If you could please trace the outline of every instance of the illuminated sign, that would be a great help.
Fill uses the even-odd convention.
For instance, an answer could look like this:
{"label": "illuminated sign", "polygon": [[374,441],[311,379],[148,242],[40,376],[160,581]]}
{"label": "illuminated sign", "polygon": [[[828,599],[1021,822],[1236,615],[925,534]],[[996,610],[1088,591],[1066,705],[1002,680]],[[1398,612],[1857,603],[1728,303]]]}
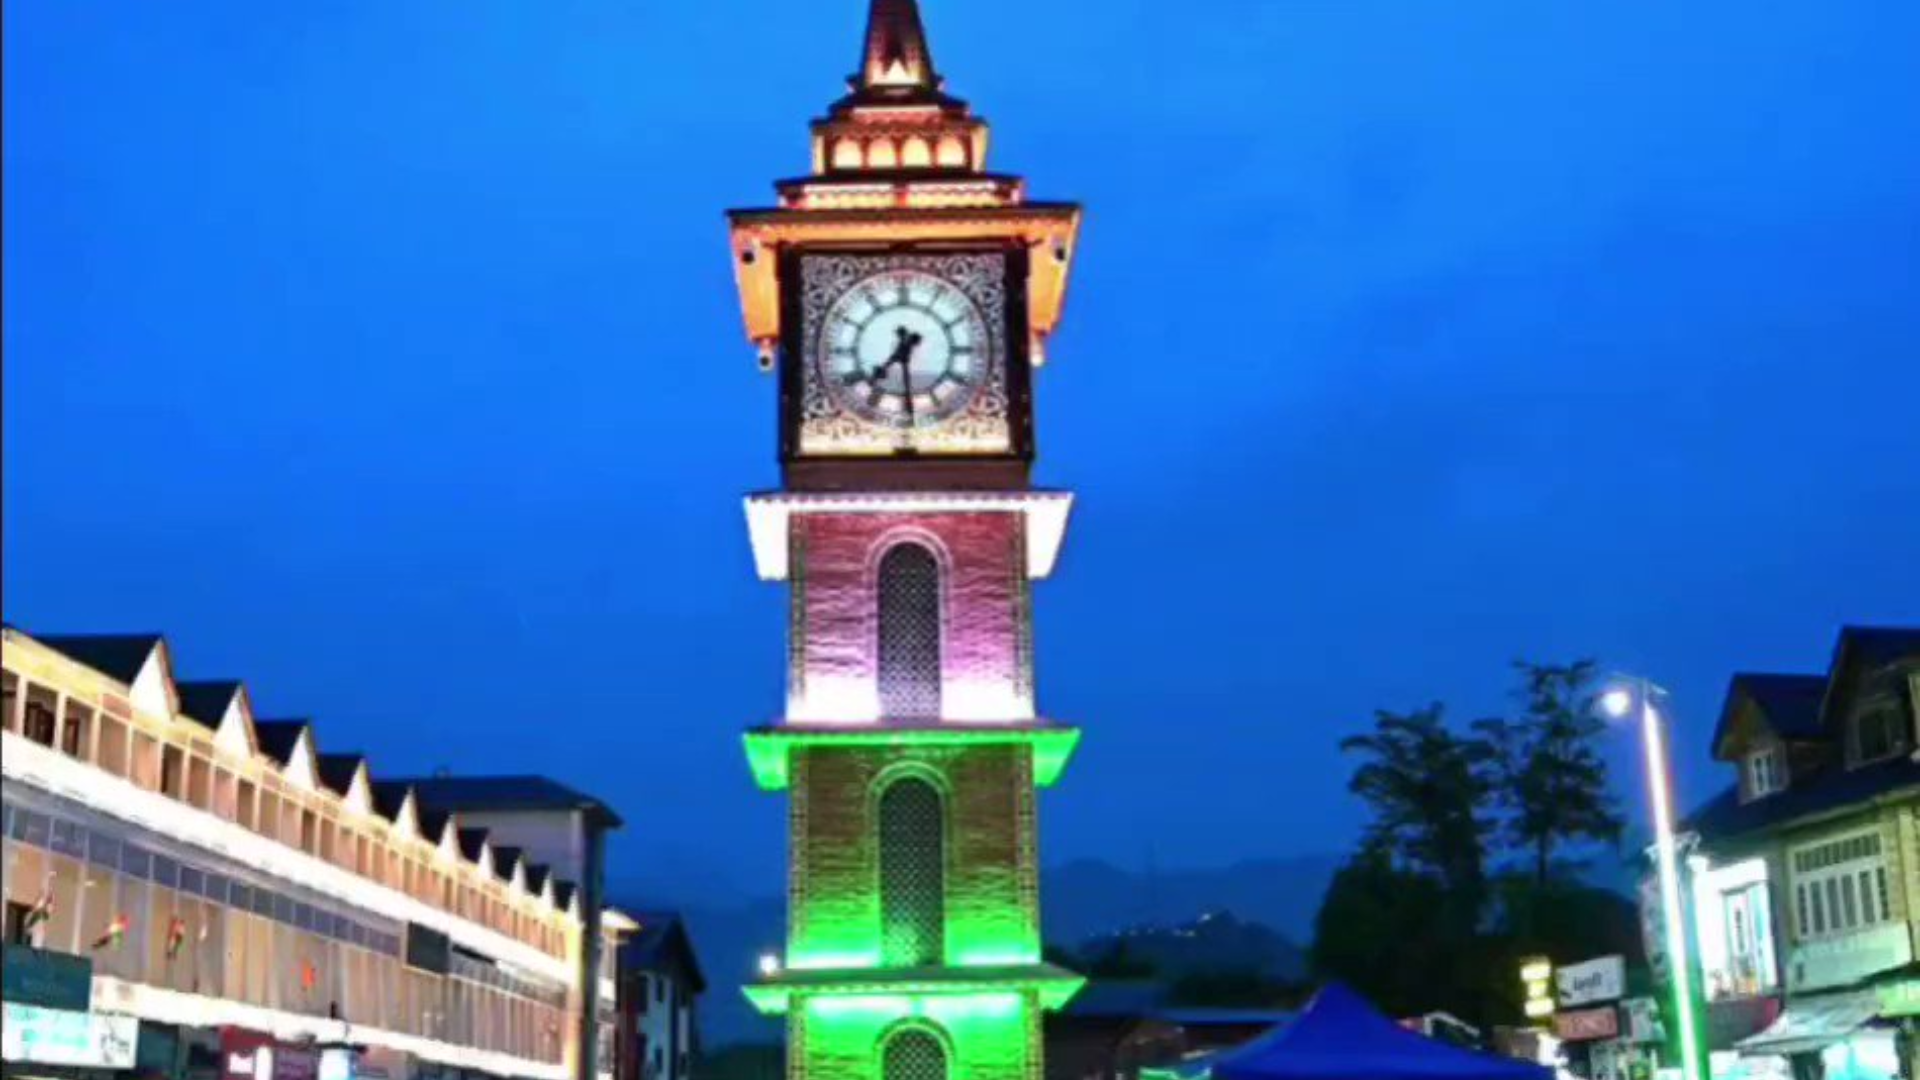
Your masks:
{"label": "illuminated sign", "polygon": [[1623,956],[1614,955],[1560,968],[1556,973],[1557,1005],[1562,1008],[1618,999],[1624,995],[1625,973]]}
{"label": "illuminated sign", "polygon": [[1554,1031],[1556,1036],[1563,1041],[1575,1042],[1614,1038],[1619,1032],[1617,1011],[1612,1005],[1595,1008],[1557,1013],[1554,1018]]}
{"label": "illuminated sign", "polygon": [[131,1069],[135,1064],[139,1027],[137,1018],[52,1009],[6,1001],[4,1005],[4,1026],[0,1028],[0,1057],[7,1061],[114,1069]]}
{"label": "illuminated sign", "polygon": [[1553,968],[1549,959],[1542,957],[1523,959],[1520,969],[1520,977],[1525,993],[1523,1011],[1528,1019],[1542,1019],[1553,1014],[1555,1005],[1551,988]]}

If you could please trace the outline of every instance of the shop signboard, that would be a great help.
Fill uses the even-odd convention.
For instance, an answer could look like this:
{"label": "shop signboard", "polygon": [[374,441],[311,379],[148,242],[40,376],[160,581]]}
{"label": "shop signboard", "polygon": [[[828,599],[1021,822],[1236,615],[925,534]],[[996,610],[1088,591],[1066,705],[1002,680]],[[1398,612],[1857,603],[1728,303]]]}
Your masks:
{"label": "shop signboard", "polygon": [[281,1042],[266,1034],[239,1028],[229,1027],[222,1030],[222,1080],[318,1080],[321,1054],[313,1047]]}
{"label": "shop signboard", "polygon": [[0,958],[0,1001],[40,1006],[52,1010],[86,1013],[90,1010],[92,965],[86,957],[44,950],[21,944],[6,944]]}
{"label": "shop signboard", "polygon": [[1885,984],[1877,988],[1880,1005],[1880,1015],[1889,1018],[1920,1015],[1920,979],[1907,978]]}
{"label": "shop signboard", "polygon": [[1623,996],[1625,984],[1624,957],[1613,955],[1561,967],[1555,971],[1557,1007],[1565,1008],[1616,1000]]}
{"label": "shop signboard", "polygon": [[1904,922],[1896,922],[1830,939],[1802,942],[1794,945],[1789,966],[1791,989],[1801,991],[1828,988],[1855,983],[1867,976],[1907,964],[1914,959],[1909,926]]}
{"label": "shop signboard", "polygon": [[1615,1038],[1619,1032],[1617,1009],[1611,1005],[1588,1009],[1557,1012],[1554,1017],[1554,1034],[1561,1040],[1567,1042],[1579,1042]]}
{"label": "shop signboard", "polygon": [[1665,1043],[1664,1030],[1657,1001],[1650,997],[1637,997],[1623,1001],[1621,1007],[1625,1021],[1622,1038],[1629,1043]]}
{"label": "shop signboard", "polygon": [[0,1027],[0,1057],[7,1061],[111,1069],[128,1069],[134,1066],[139,1030],[137,1018],[52,1009],[41,1006],[5,1001],[3,1023]]}

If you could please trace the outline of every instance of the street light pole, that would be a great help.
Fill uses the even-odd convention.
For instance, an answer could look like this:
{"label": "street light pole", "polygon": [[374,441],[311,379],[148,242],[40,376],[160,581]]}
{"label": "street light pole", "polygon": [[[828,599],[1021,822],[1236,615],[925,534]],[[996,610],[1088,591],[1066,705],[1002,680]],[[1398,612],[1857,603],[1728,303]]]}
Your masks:
{"label": "street light pole", "polygon": [[1664,692],[1647,678],[1635,676],[1629,679],[1635,690],[1616,689],[1604,696],[1602,703],[1608,713],[1624,719],[1637,703],[1640,715],[1645,766],[1655,832],[1655,855],[1670,978],[1673,991],[1673,1013],[1679,1028],[1679,1049],[1684,1080],[1706,1080],[1699,1038],[1689,947],[1671,802],[1671,773],[1666,741],[1655,699]]}
{"label": "street light pole", "polygon": [[1656,858],[1676,1017],[1680,1028],[1679,1039],[1684,1080],[1703,1080],[1689,961],[1678,866],[1678,856],[1672,816],[1668,754],[1654,698],[1657,689],[1645,678],[1639,680],[1643,743],[1656,837]]}

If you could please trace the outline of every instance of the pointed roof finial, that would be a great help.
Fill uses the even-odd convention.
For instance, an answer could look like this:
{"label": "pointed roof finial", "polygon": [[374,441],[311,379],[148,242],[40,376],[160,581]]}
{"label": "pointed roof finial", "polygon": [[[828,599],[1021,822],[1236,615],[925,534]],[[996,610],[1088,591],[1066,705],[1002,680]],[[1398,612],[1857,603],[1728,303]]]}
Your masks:
{"label": "pointed roof finial", "polygon": [[855,78],[857,87],[864,90],[891,88],[938,89],[941,82],[935,71],[916,0],[872,0],[870,9],[860,72]]}

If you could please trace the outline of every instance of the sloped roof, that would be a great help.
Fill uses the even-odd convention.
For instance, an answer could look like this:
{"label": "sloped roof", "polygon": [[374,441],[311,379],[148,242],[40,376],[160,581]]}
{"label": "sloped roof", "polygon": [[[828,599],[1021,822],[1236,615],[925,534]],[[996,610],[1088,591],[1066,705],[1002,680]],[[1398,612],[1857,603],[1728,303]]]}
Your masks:
{"label": "sloped roof", "polygon": [[317,761],[316,772],[322,784],[337,795],[345,797],[351,787],[354,776],[367,759],[359,753],[319,754]]}
{"label": "sloped roof", "polygon": [[521,848],[512,846],[498,846],[494,849],[494,858],[495,872],[501,881],[506,882],[511,881],[513,868],[519,862],[523,853]]}
{"label": "sloped roof", "polygon": [[405,782],[412,784],[420,803],[456,813],[525,810],[581,810],[603,827],[618,828],[622,823],[618,816],[599,800],[543,776],[529,775],[463,777],[441,776],[406,778]]}
{"label": "sloped roof", "polygon": [[525,870],[527,887],[530,892],[537,894],[542,890],[550,874],[550,868],[545,864],[529,863]]}
{"label": "sloped roof", "polygon": [[239,680],[196,680],[176,683],[181,715],[210,730],[217,730],[236,696],[240,693],[242,684]]}
{"label": "sloped roof", "polygon": [[268,720],[256,720],[254,726],[260,749],[283,767],[289,764],[301,734],[311,726],[310,721],[298,718],[285,718]]}
{"label": "sloped roof", "polygon": [[125,684],[133,683],[163,636],[157,633],[135,633],[131,634],[102,634],[34,635],[34,640],[82,664]]}
{"label": "sloped roof", "polygon": [[1737,673],[1731,679],[1710,746],[1716,756],[1720,755],[1743,704],[1750,703],[1760,712],[1768,728],[1778,738],[1789,741],[1816,741],[1825,738],[1822,723],[1822,707],[1828,684],[1827,677],[1818,675],[1765,673]]}
{"label": "sloped roof", "polygon": [[1167,987],[1158,981],[1129,979],[1095,979],[1089,981],[1060,1011],[1063,1015],[1082,1018],[1139,1019],[1151,1016],[1162,1006],[1167,995]]}
{"label": "sloped roof", "polygon": [[632,969],[650,971],[663,971],[676,966],[684,974],[693,993],[700,994],[706,990],[706,982],[682,917],[672,912],[652,912],[636,915],[641,928],[620,946],[622,964]]}
{"label": "sloped roof", "polygon": [[416,813],[421,835],[437,843],[441,840],[451,819],[451,815],[444,811],[416,807]]}
{"label": "sloped roof", "polygon": [[1707,844],[1765,831],[1792,821],[1862,802],[1906,788],[1920,788],[1920,763],[1905,755],[1847,770],[1832,770],[1822,774],[1816,782],[1792,786],[1764,797],[1741,802],[1737,785],[1732,785],[1688,816],[1681,828],[1697,832]]}
{"label": "sloped roof", "polygon": [[460,851],[470,861],[478,863],[490,832],[484,828],[461,827],[457,833],[457,841]]}
{"label": "sloped roof", "polygon": [[386,780],[375,780],[370,784],[375,811],[390,822],[397,822],[411,785],[404,781]]}

